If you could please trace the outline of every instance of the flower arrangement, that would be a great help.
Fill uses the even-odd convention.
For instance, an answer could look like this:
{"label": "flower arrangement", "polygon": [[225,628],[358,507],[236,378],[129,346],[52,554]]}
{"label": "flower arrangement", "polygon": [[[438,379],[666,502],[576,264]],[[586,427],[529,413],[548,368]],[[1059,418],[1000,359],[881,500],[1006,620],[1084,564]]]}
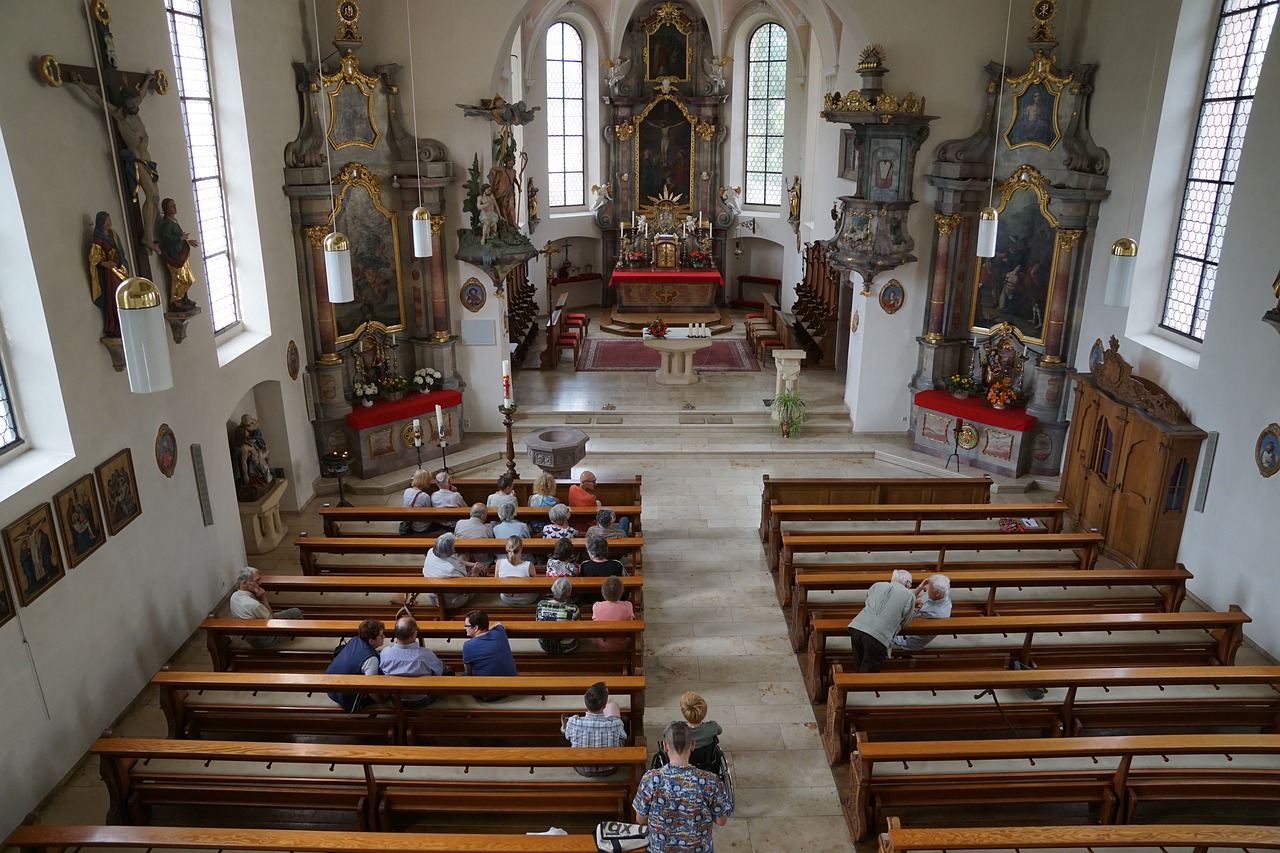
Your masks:
{"label": "flower arrangement", "polygon": [[440,372],[428,367],[423,367],[414,372],[412,382],[419,390],[426,392],[441,376]]}
{"label": "flower arrangement", "polygon": [[372,398],[377,396],[379,390],[377,384],[372,382],[363,382],[358,380],[353,383],[353,395],[359,398]]}
{"label": "flower arrangement", "polygon": [[955,374],[945,379],[944,383],[947,390],[952,393],[961,392],[971,392],[975,387],[975,382],[971,376],[962,374]]}
{"label": "flower arrangement", "polygon": [[705,267],[710,265],[710,258],[707,252],[700,250],[691,250],[688,255],[691,266],[700,268]]}
{"label": "flower arrangement", "polygon": [[645,252],[637,251],[626,252],[624,256],[627,263],[631,266],[642,266],[646,259]]}
{"label": "flower arrangement", "polygon": [[1016,402],[1017,396],[1013,389],[1011,380],[1007,377],[996,380],[988,389],[986,399],[993,407],[1003,408]]}
{"label": "flower arrangement", "polygon": [[666,337],[668,332],[668,326],[659,318],[654,319],[646,328],[651,337],[661,339]]}
{"label": "flower arrangement", "polygon": [[384,378],[381,383],[382,390],[387,393],[393,393],[402,392],[408,387],[409,381],[406,377],[398,374],[394,374]]}

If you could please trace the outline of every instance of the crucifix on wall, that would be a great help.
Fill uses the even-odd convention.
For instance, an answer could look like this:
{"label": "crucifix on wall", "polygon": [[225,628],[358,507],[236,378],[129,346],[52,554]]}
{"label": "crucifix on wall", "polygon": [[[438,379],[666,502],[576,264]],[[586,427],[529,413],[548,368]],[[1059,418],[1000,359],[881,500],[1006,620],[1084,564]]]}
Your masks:
{"label": "crucifix on wall", "polygon": [[164,71],[128,72],[117,69],[114,41],[109,25],[111,16],[104,0],[94,0],[87,6],[94,36],[95,66],[63,65],[50,55],[40,56],[35,66],[39,78],[49,86],[59,88],[66,82],[73,83],[110,118],[109,133],[120,160],[115,171],[117,187],[128,226],[127,231],[146,251],[132,253],[134,274],[151,278],[149,252],[159,253],[155,232],[161,213],[157,168],[148,151],[149,137],[140,113],[140,105],[151,91],[164,95],[170,86]]}

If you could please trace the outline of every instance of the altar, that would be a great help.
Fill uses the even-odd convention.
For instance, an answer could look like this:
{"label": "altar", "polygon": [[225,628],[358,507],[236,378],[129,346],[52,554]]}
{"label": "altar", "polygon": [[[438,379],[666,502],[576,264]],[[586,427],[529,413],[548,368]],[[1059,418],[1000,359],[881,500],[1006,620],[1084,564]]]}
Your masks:
{"label": "altar", "polygon": [[446,448],[461,443],[463,436],[462,409],[462,393],[452,390],[441,390],[424,394],[410,392],[398,400],[378,400],[368,407],[358,406],[344,418],[353,472],[366,479],[416,464],[418,456],[414,443],[413,421],[417,419],[421,428],[423,444],[421,449],[424,467],[439,467],[432,463],[440,458],[439,438],[440,426],[435,415],[436,406],[441,410]]}
{"label": "altar", "polygon": [[689,329],[669,329],[666,337],[657,338],[645,333],[643,339],[644,346],[659,352],[661,359],[660,367],[655,373],[655,382],[660,385],[673,385],[682,386],[696,384],[700,380],[693,366],[693,358],[696,352],[712,346],[712,340],[709,334],[692,336]]}
{"label": "altar", "polygon": [[619,269],[614,271],[608,285],[614,289],[618,313],[652,314],[671,313],[718,313],[717,307],[724,284],[723,276],[716,270],[680,269],[676,270],[649,268],[645,269]]}
{"label": "altar", "polygon": [[1037,419],[1020,406],[1006,409],[996,409],[986,404],[980,396],[958,399],[943,390],[926,390],[914,394],[909,434],[913,450],[940,457],[948,457],[953,453],[973,467],[1008,477],[1017,477],[1026,473],[1033,453],[1041,452],[1042,448],[1032,449],[1038,436]]}

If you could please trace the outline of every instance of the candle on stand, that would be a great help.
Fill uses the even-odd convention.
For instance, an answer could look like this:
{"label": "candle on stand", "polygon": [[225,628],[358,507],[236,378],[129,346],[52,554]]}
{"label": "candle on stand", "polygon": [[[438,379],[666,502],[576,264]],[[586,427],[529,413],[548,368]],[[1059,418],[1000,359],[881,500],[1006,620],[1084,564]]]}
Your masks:
{"label": "candle on stand", "polygon": [[631,225],[633,229],[636,224],[636,215],[634,209],[631,215]]}
{"label": "candle on stand", "polygon": [[412,422],[414,445],[416,447],[421,447],[423,442],[422,439],[423,434],[421,428],[420,419],[415,418]]}
{"label": "candle on stand", "polygon": [[391,346],[396,346],[396,335],[394,332],[391,337]]}
{"label": "candle on stand", "polygon": [[505,359],[502,363],[503,402],[503,406],[509,408],[512,406],[511,380],[510,373],[510,362]]}
{"label": "candle on stand", "polygon": [[438,403],[435,407],[435,412],[437,423],[437,434],[439,441],[443,442],[445,439],[445,429],[443,421],[443,414],[442,407]]}

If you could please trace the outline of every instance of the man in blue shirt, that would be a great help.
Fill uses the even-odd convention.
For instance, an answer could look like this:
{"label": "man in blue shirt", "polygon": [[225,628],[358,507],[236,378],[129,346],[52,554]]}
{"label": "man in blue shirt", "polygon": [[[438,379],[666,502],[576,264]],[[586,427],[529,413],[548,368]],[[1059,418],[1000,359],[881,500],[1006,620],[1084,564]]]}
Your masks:
{"label": "man in blue shirt", "polygon": [[[470,676],[516,676],[518,673],[505,628],[501,623],[496,623],[490,628],[487,614],[481,610],[472,610],[465,615],[463,628],[468,638],[463,646],[462,657],[466,674]],[[480,701],[496,701],[506,696],[476,696]]]}
{"label": "man in blue shirt", "polygon": [[[396,676],[438,676],[452,673],[432,650],[418,643],[418,625],[412,617],[404,616],[397,620],[394,633],[394,642],[384,647],[380,653],[380,664],[383,675]],[[403,694],[400,699],[403,705],[410,708],[427,707],[437,698],[428,694]]]}

